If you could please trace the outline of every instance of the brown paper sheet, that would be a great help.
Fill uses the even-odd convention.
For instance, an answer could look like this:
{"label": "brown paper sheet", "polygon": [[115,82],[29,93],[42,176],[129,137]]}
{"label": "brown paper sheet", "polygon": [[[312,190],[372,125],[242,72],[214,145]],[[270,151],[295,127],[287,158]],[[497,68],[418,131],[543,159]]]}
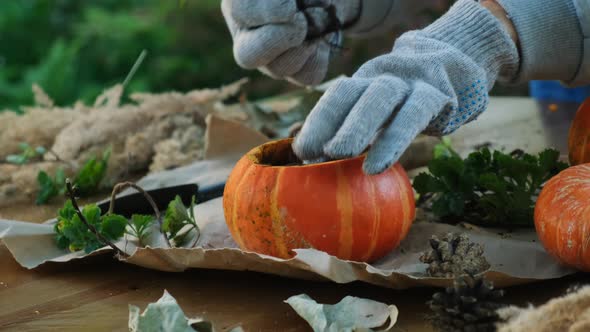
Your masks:
{"label": "brown paper sheet", "polygon": [[[433,235],[440,235],[450,232],[466,232],[472,240],[482,244],[491,267],[487,275],[499,287],[514,285],[540,280],[563,277],[576,271],[560,265],[548,255],[539,242],[533,229],[512,232],[508,236],[499,234],[503,231],[468,226],[454,226],[432,222],[426,213],[419,211],[418,216],[407,237],[398,248],[382,259],[372,264],[344,261],[314,249],[298,249],[295,258],[285,260],[240,250],[230,236],[223,216],[222,199],[218,198],[198,205],[195,212],[201,231],[201,237],[196,248],[165,249],[160,234],[155,230],[147,248],[137,248],[134,239],[125,238],[115,244],[132,255],[124,262],[158,270],[179,272],[191,268],[255,271],[294,278],[321,280],[342,283],[361,281],[385,287],[400,289],[421,286],[444,286],[450,284],[450,280],[426,276],[426,265],[419,262],[418,258],[422,252],[428,249],[428,239]],[[239,156],[252,146],[259,144],[264,140],[257,132],[242,130],[227,130],[236,124],[217,119],[209,119],[211,132],[207,134],[211,144],[209,148],[217,152],[209,155],[217,159],[202,161],[173,170],[149,175],[137,183],[147,189],[151,189],[189,183],[198,183],[204,186],[217,183],[226,179]],[[70,253],[56,248],[51,223],[37,224],[16,221],[0,220],[0,238],[20,265],[30,269],[47,262],[64,262],[85,257],[83,253]],[[487,132],[478,124],[457,132],[461,152],[471,148],[471,142],[465,132],[474,131],[480,134]],[[251,142],[240,145],[242,151],[235,151],[235,145],[227,143],[224,147],[216,146],[214,142],[230,142],[215,137],[240,132],[243,142]],[[529,144],[537,144],[532,150],[539,149],[545,141],[533,135],[522,138]],[[538,124],[530,119],[519,124],[534,128]],[[502,139],[512,143],[512,138],[502,135],[493,143],[502,144]],[[485,141],[485,137],[476,137],[475,141]],[[111,251],[107,247],[96,253]]]}
{"label": "brown paper sheet", "polygon": [[[426,274],[426,265],[419,262],[418,258],[422,252],[428,249],[428,240],[431,235],[442,235],[448,232],[462,231],[467,233],[473,241],[480,243],[484,246],[485,254],[492,267],[487,276],[500,287],[519,284],[538,280],[558,278],[573,273],[573,270],[561,266],[548,255],[537,240],[533,229],[511,233],[509,237],[501,236],[495,230],[462,227],[430,222],[424,213],[420,213],[408,236],[398,248],[382,259],[372,264],[343,261],[320,251],[309,249],[298,249],[294,259],[285,260],[240,250],[232,239],[223,217],[222,197],[198,205],[195,212],[201,229],[201,237],[197,248],[164,249],[160,235],[155,231],[148,248],[137,248],[134,239],[129,238],[116,242],[117,246],[132,254],[125,262],[157,270],[180,272],[190,268],[254,271],[295,278],[322,280],[344,283],[360,280],[371,284],[400,289],[419,286],[441,286],[450,283],[445,279],[429,278]],[[0,221],[0,236],[17,261],[26,268],[33,268],[48,261],[63,262],[83,257],[83,255],[59,250],[55,247],[52,226],[48,224],[34,224],[11,221]]]}

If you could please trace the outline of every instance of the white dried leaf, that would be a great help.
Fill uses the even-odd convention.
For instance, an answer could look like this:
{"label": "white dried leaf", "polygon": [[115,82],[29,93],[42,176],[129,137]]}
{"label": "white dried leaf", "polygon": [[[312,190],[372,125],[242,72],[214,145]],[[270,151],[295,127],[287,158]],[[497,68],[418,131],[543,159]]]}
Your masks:
{"label": "white dried leaf", "polygon": [[333,305],[321,304],[318,303],[305,294],[293,296],[285,301],[304,319],[308,322],[315,332],[333,332],[390,331],[397,321],[398,313],[398,308],[394,305],[389,305],[368,299],[348,296],[338,303]]}

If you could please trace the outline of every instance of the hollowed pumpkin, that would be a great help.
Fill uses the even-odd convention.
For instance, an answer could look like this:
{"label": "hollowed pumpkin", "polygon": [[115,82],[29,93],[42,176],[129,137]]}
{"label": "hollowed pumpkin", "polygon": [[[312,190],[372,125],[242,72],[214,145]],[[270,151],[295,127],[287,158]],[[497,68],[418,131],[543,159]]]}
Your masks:
{"label": "hollowed pumpkin", "polygon": [[590,98],[588,98],[579,108],[575,116],[570,128],[568,140],[569,159],[570,165],[578,165],[590,162]]}
{"label": "hollowed pumpkin", "polygon": [[364,156],[348,159],[308,165],[292,165],[298,161],[291,149],[291,138],[267,143],[251,150],[237,163],[226,184],[223,200],[225,218],[233,238],[242,249],[281,258],[289,258],[294,255],[293,248],[314,248],[346,260],[370,262],[382,257],[395,248],[407,234],[415,216],[415,204],[411,184],[404,169],[398,163],[379,175],[367,175],[361,170]]}

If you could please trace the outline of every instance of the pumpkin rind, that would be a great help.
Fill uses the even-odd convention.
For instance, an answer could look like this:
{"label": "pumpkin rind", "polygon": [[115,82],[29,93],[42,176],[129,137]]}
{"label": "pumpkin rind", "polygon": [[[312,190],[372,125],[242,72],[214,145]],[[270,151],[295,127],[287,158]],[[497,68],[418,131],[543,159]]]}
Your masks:
{"label": "pumpkin rind", "polygon": [[303,166],[272,166],[260,164],[254,156],[268,150],[270,145],[290,145],[291,139],[268,143],[249,152],[236,165],[227,182],[223,200],[225,218],[232,236],[242,249],[283,258],[291,258],[295,248],[314,248],[346,260],[370,262],[382,257],[398,246],[401,240],[406,236],[415,217],[415,204],[411,183],[401,165],[397,164],[380,174],[371,176],[363,173],[362,168],[364,156],[350,159]]}
{"label": "pumpkin rind", "polygon": [[539,196],[535,208],[534,218],[537,233],[546,250],[564,264],[571,266],[584,271],[590,271],[590,164],[583,164],[566,169],[546,183]]}
{"label": "pumpkin rind", "polygon": [[569,161],[571,165],[578,165],[590,162],[590,98],[588,98],[579,108],[575,116],[570,128],[568,140]]}

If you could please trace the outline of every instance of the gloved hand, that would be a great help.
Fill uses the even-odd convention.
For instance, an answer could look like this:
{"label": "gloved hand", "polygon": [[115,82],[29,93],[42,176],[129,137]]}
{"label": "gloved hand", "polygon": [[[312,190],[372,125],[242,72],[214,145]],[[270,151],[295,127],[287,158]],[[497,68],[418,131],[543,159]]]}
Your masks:
{"label": "gloved hand", "polygon": [[234,56],[238,64],[245,69],[257,69],[274,78],[283,78],[297,84],[306,85],[314,85],[320,83],[326,75],[332,50],[341,46],[341,29],[357,20],[360,13],[360,0],[222,0],[222,11],[234,41]]}
{"label": "gloved hand", "polygon": [[[276,79],[285,79],[299,85],[317,85],[325,78],[331,56],[342,47],[342,34],[363,37],[384,31],[391,27],[394,13],[401,7],[407,6],[406,1],[380,0],[222,0],[222,12],[234,41],[234,57],[240,66],[247,69],[257,69]],[[399,2],[404,4],[396,7]]]}
{"label": "gloved hand", "polygon": [[363,65],[352,77],[341,79],[328,89],[311,112],[294,142],[293,148],[298,157],[307,161],[353,157],[362,153],[371,145],[363,166],[364,171],[369,174],[381,173],[395,163],[416,136],[422,132],[432,135],[447,135],[463,124],[473,120],[487,108],[489,92],[499,75],[511,78],[518,69],[519,58],[517,48],[502,25],[489,11],[473,0],[459,0],[445,15],[423,30],[407,32],[398,38],[391,53],[376,58]]}

